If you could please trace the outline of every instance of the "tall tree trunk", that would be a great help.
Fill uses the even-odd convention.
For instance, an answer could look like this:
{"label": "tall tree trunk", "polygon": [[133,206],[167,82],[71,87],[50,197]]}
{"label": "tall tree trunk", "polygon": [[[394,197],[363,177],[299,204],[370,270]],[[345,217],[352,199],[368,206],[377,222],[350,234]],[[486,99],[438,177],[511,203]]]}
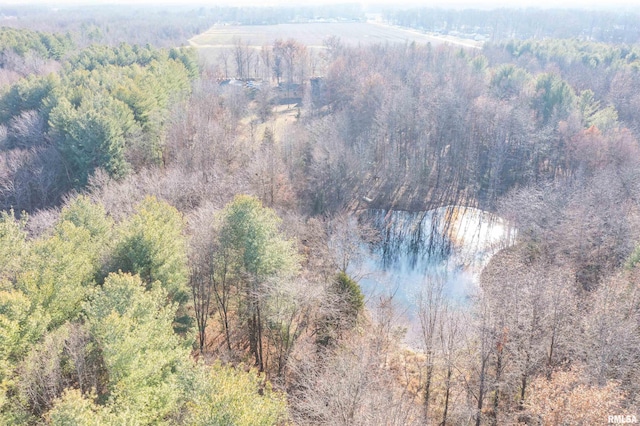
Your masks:
{"label": "tall tree trunk", "polygon": [[475,426],[481,426],[481,421],[483,405],[485,385],[486,375],[486,368],[487,358],[483,353],[482,358],[480,376],[479,390],[478,394],[477,407],[476,419]]}
{"label": "tall tree trunk", "polygon": [[431,393],[431,385],[433,373],[433,355],[430,350],[427,354],[427,368],[426,375],[425,392],[424,399],[425,415],[426,423],[429,424],[429,413]]}
{"label": "tall tree trunk", "polygon": [[224,309],[221,309],[223,318],[223,324],[225,333],[225,337],[227,345],[227,349],[231,352],[231,343],[229,326],[228,313],[226,308],[222,308]]}
{"label": "tall tree trunk", "polygon": [[445,398],[443,410],[443,417],[441,425],[446,426],[448,412],[448,408],[450,395],[451,382],[452,370],[452,366],[449,364],[447,368],[447,374],[445,384]]}
{"label": "tall tree trunk", "polygon": [[498,413],[500,393],[500,382],[502,370],[502,366],[503,356],[502,347],[498,348],[496,363],[496,379],[493,403],[493,409],[491,414],[492,418],[491,423],[494,426],[498,426]]}
{"label": "tall tree trunk", "polygon": [[260,373],[264,371],[264,361],[263,350],[262,333],[262,329],[261,312],[259,302],[256,302],[256,318],[257,324],[256,322],[257,342],[257,354],[259,362],[258,365]]}
{"label": "tall tree trunk", "polygon": [[528,381],[528,368],[530,359],[530,355],[527,351],[526,359],[525,368],[522,374],[521,383],[520,404],[519,404],[521,409],[525,408],[524,407],[524,403],[526,394],[526,389]]}

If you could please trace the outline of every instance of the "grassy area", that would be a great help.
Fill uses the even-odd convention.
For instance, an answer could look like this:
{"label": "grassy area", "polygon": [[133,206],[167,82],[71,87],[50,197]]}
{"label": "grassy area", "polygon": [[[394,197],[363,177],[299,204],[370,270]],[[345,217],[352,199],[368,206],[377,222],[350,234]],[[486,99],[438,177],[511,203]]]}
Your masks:
{"label": "grassy area", "polygon": [[409,42],[440,44],[445,43],[458,44],[470,47],[479,47],[480,43],[470,40],[458,39],[424,34],[417,31],[398,28],[382,24],[374,23],[307,23],[303,24],[290,24],[255,26],[216,25],[205,32],[192,38],[189,43],[196,48],[215,49],[233,47],[235,39],[239,38],[244,42],[248,42],[250,46],[259,47],[272,44],[275,40],[293,38],[311,48],[321,48],[323,40],[330,36],[339,36],[342,42],[348,45],[363,45],[379,43],[404,43]]}

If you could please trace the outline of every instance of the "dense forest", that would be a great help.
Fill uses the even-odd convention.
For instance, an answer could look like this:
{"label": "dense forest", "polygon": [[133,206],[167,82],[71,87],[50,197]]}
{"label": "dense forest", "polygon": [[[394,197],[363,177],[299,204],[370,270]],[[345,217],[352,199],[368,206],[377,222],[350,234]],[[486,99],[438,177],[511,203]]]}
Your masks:
{"label": "dense forest", "polygon": [[[570,25],[538,16],[561,16],[561,10],[395,12],[395,24],[433,30],[443,21],[485,28],[501,23],[481,49],[414,43],[348,45],[335,36],[324,39],[322,48],[306,46],[292,38],[255,49],[239,38],[211,60],[187,45],[187,39],[217,22],[264,24],[322,17],[362,20],[358,6],[278,8],[135,9],[69,8],[49,19],[46,9],[0,7],[0,40],[0,424],[51,425],[517,425],[597,425],[616,415],[630,422],[640,413],[640,50],[627,14],[580,11]],[[393,292],[370,294],[361,287],[363,261],[386,231],[370,221],[370,212],[424,212],[446,206],[474,207],[500,216],[518,231],[515,241],[494,254],[463,301],[448,298],[446,279],[426,278],[409,314]]]}

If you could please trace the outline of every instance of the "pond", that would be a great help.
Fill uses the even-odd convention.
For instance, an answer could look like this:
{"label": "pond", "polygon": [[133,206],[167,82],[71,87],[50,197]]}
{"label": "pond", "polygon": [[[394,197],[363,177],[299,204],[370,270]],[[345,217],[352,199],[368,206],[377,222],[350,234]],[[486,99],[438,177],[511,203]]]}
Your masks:
{"label": "pond", "polygon": [[491,257],[501,249],[513,244],[516,233],[505,220],[489,212],[470,207],[449,206],[423,212],[412,212],[392,210],[367,210],[364,217],[380,234],[380,240],[371,246],[358,271],[361,286],[369,302],[383,295],[394,294],[395,301],[406,310],[410,318],[415,312],[416,297],[427,280],[444,280],[444,292],[450,298],[462,303],[476,289],[480,273]]}

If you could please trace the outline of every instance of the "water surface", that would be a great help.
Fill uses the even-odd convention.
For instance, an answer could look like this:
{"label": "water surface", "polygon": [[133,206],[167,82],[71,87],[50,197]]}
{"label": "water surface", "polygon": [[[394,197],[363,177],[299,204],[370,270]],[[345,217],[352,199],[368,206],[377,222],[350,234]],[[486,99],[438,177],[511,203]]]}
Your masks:
{"label": "water surface", "polygon": [[480,272],[496,252],[514,242],[515,232],[506,221],[494,214],[471,207],[450,206],[422,212],[411,212],[392,210],[368,210],[364,216],[380,233],[380,241],[371,247],[368,255],[359,269],[360,283],[369,301],[374,300],[381,295],[393,293],[396,301],[407,310],[410,316],[415,310],[415,300],[427,280],[444,280],[444,291],[448,297],[464,303],[465,298],[476,289]]}

